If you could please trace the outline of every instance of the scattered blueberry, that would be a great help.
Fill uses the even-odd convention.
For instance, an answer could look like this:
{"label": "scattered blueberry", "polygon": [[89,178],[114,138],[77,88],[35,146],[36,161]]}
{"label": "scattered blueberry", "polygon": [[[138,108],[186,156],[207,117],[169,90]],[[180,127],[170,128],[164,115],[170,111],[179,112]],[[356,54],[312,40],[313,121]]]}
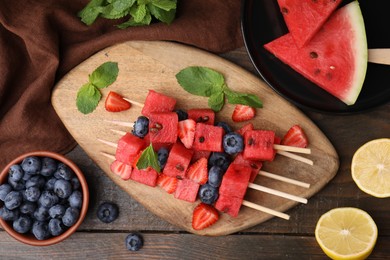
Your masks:
{"label": "scattered blueberry", "polygon": [[146,136],[148,132],[149,126],[149,120],[147,117],[143,116],[139,116],[135,122],[134,123],[133,129],[132,132],[134,135],[139,137],[142,138]]}
{"label": "scattered blueberry", "polygon": [[3,220],[8,221],[12,221],[18,218],[20,212],[19,209],[10,210],[4,206],[1,208],[0,209],[0,216]]}
{"label": "scattered blueberry", "polygon": [[74,174],[74,173],[71,168],[67,166],[67,165],[63,163],[59,163],[58,166],[57,171],[60,178],[67,180],[71,180],[73,178]]}
{"label": "scattered blueberry", "polygon": [[40,174],[46,177],[49,177],[53,175],[57,168],[58,163],[57,162],[55,159],[49,157],[46,157],[42,158],[42,164]]}
{"label": "scattered blueberry", "polygon": [[137,251],[141,249],[143,245],[143,239],[141,235],[137,233],[131,233],[126,237],[125,242],[126,248],[130,251]]}
{"label": "scattered blueberry", "polygon": [[65,213],[66,208],[64,207],[66,206],[59,204],[57,204],[55,205],[49,209],[49,216],[52,218],[62,218]]}
{"label": "scattered blueberry", "polygon": [[174,111],[177,113],[178,117],[178,121],[182,121],[188,119],[188,113],[185,111],[181,109],[178,109]]}
{"label": "scattered blueberry", "polygon": [[39,207],[35,210],[33,215],[36,220],[41,221],[45,221],[49,219],[50,217],[49,213],[49,209],[45,207],[39,206],[41,207]]}
{"label": "scattered blueberry", "polygon": [[5,198],[8,193],[12,191],[12,187],[7,183],[3,183],[5,184],[0,185],[0,200],[3,201],[4,201]]}
{"label": "scattered blueberry", "polygon": [[52,218],[49,222],[48,226],[49,232],[52,236],[58,236],[62,234],[65,230],[65,227],[60,219]]}
{"label": "scattered blueberry", "polygon": [[9,169],[9,173],[8,178],[16,182],[20,181],[23,177],[24,176],[24,172],[22,168],[19,164],[14,164],[16,165],[12,165]]}
{"label": "scattered blueberry", "polygon": [[64,216],[62,217],[62,221],[65,226],[70,227],[74,225],[77,221],[79,217],[80,212],[79,209],[71,207],[68,207],[65,212]]}
{"label": "scattered blueberry", "polygon": [[46,181],[44,177],[40,175],[35,175],[33,176],[27,180],[25,185],[27,189],[28,188],[34,186],[38,187],[40,189],[45,186]]}
{"label": "scattered blueberry", "polygon": [[207,183],[206,183],[199,188],[199,197],[202,202],[206,204],[213,204],[217,199],[219,195],[218,190],[218,188],[214,187]]}
{"label": "scattered blueberry", "polygon": [[244,144],[243,137],[239,134],[235,132],[231,132],[229,133],[224,135],[223,138],[223,147],[225,152],[230,155],[238,153],[242,151],[244,147]]}
{"label": "scattered blueberry", "polygon": [[75,208],[79,208],[80,209],[82,205],[82,193],[80,191],[76,190],[77,191],[73,191],[71,195],[69,196],[68,201],[70,206]]}
{"label": "scattered blueberry", "polygon": [[212,166],[209,171],[208,174],[208,182],[211,186],[216,187],[216,188],[220,186],[224,173],[223,169],[221,167],[217,166]]}
{"label": "scattered blueberry", "polygon": [[158,157],[158,163],[162,170],[165,166],[168,158],[169,152],[165,147],[163,147],[159,149],[157,153]]}
{"label": "scattered blueberry", "polygon": [[35,156],[29,156],[31,157],[27,157],[22,161],[21,165],[22,169],[26,172],[30,172],[31,173],[36,174],[40,171],[41,167],[41,159]]}
{"label": "scattered blueberry", "polygon": [[24,194],[27,201],[34,202],[38,201],[39,197],[40,199],[41,192],[39,188],[35,186],[33,186],[26,189]]}
{"label": "scattered blueberry", "polygon": [[208,165],[210,169],[213,166],[218,166],[222,168],[224,172],[226,171],[229,166],[231,161],[230,156],[226,153],[216,152],[212,152],[209,158]]}
{"label": "scattered blueberry", "polygon": [[224,129],[225,133],[226,134],[232,132],[232,128],[225,122],[219,122],[215,125],[221,127]]}
{"label": "scattered blueberry", "polygon": [[17,208],[22,204],[23,200],[22,193],[19,191],[10,191],[12,192],[8,193],[4,200],[4,204],[7,209],[12,210]]}
{"label": "scattered blueberry", "polygon": [[28,201],[24,201],[19,208],[20,212],[21,213],[26,215],[33,216],[34,213],[37,207],[37,204],[33,202]]}
{"label": "scattered blueberry", "polygon": [[29,216],[23,215],[19,216],[16,220],[14,220],[13,224],[13,228],[16,232],[21,233],[23,234],[29,232],[32,227],[33,223],[32,219]]}
{"label": "scattered blueberry", "polygon": [[107,202],[103,202],[105,203],[100,204],[98,208],[97,215],[98,219],[105,223],[110,223],[117,219],[117,218],[119,214],[119,209],[117,205],[113,203]]}
{"label": "scattered blueberry", "polygon": [[60,198],[68,198],[72,193],[72,186],[70,182],[64,179],[59,179],[55,182],[54,187],[54,191],[56,195]]}
{"label": "scattered blueberry", "polygon": [[40,240],[44,240],[50,237],[50,233],[49,230],[48,225],[46,222],[36,221],[33,223],[32,232],[37,239]]}
{"label": "scattered blueberry", "polygon": [[60,201],[57,195],[52,191],[43,191],[38,201],[39,205],[43,206],[44,207],[49,208],[53,206]]}

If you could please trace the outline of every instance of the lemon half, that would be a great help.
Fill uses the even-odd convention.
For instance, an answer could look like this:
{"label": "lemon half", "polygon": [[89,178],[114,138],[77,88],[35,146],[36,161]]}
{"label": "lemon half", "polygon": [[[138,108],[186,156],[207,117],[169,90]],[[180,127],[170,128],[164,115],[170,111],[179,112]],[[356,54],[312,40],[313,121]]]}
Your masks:
{"label": "lemon half", "polygon": [[352,177],[358,187],[363,191],[373,196],[381,198],[390,197],[390,138],[383,138],[370,141],[359,148],[354,154],[351,165],[351,171]]}
{"label": "lemon half", "polygon": [[333,259],[365,259],[370,255],[376,243],[378,233],[377,226],[369,214],[362,210],[356,208],[346,207],[333,209],[322,215],[316,225],[315,236],[318,243],[326,255]]}

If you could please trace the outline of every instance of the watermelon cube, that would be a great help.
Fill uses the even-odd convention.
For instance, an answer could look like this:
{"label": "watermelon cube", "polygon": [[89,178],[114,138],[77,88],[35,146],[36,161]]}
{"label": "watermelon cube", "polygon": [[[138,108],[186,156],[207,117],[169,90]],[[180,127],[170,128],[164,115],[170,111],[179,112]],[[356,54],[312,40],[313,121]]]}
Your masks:
{"label": "watermelon cube", "polygon": [[243,201],[243,200],[244,199],[230,196],[227,196],[220,194],[215,204],[215,208],[220,211],[228,214],[233,217],[236,217],[238,214]]}
{"label": "watermelon cube", "polygon": [[166,165],[165,166],[163,172],[165,174],[168,176],[175,177],[181,179],[185,178],[185,174],[189,165],[190,164],[193,153],[193,151],[189,149],[185,148],[185,146],[180,142],[176,142],[172,147],[169,154]]}
{"label": "watermelon cube", "polygon": [[192,119],[196,122],[198,123],[202,123],[212,125],[214,125],[215,119],[215,112],[211,109],[203,108],[205,109],[191,109],[187,110],[188,118]]}
{"label": "watermelon cube", "polygon": [[245,132],[244,138],[245,142],[245,146],[243,151],[243,155],[245,159],[252,160],[271,161],[274,156],[274,151],[273,146],[275,137],[275,133],[273,131],[265,130],[250,130]]}
{"label": "watermelon cube", "polygon": [[130,165],[132,165],[134,161],[142,150],[147,147],[146,146],[146,141],[130,133],[127,133],[119,139],[117,147],[115,156],[117,160],[123,163]]}
{"label": "watermelon cube", "polygon": [[[275,135],[274,140],[274,144],[280,144],[282,139],[279,137]],[[273,161],[274,160],[277,152],[278,151],[274,150],[273,158],[270,160]]]}
{"label": "watermelon cube", "polygon": [[242,153],[241,153],[237,155],[232,163],[237,164],[245,165],[250,167],[251,169],[251,175],[249,181],[250,182],[254,182],[254,181],[258,174],[262,166],[262,162],[257,160],[248,160],[243,157]]}
{"label": "watermelon cube", "polygon": [[191,161],[191,163],[195,162],[201,158],[205,158],[208,159],[210,157],[211,153],[210,151],[204,151],[196,150],[192,150],[194,151],[193,154]]}
{"label": "watermelon cube", "polygon": [[231,197],[242,198],[244,197],[246,192],[249,180],[252,172],[251,167],[246,165],[236,164],[231,163],[223,177],[219,190],[219,194]]}
{"label": "watermelon cube", "polygon": [[157,92],[153,90],[149,90],[149,91],[144,103],[144,106],[141,112],[144,116],[149,117],[151,112],[169,112],[173,111],[176,104],[176,100],[173,98]]}
{"label": "watermelon cube", "polygon": [[168,145],[176,142],[177,140],[178,115],[174,112],[162,112],[156,113],[152,112],[154,113],[150,113],[149,120],[149,141],[153,144],[166,144]]}
{"label": "watermelon cube", "polygon": [[195,136],[193,144],[193,149],[198,150],[204,151],[221,152],[223,151],[222,141],[224,133],[224,131],[222,127],[215,126],[203,123],[197,123],[196,125]]}
{"label": "watermelon cube", "polygon": [[197,183],[189,179],[183,179],[178,181],[178,184],[175,192],[174,197],[178,199],[183,200],[190,202],[195,202],[197,197],[198,192],[200,185]]}
{"label": "watermelon cube", "polygon": [[151,167],[149,167],[145,169],[139,169],[135,167],[133,170],[131,175],[130,178],[131,179],[137,182],[153,187],[155,187],[157,183],[158,174],[156,170],[155,170]]}

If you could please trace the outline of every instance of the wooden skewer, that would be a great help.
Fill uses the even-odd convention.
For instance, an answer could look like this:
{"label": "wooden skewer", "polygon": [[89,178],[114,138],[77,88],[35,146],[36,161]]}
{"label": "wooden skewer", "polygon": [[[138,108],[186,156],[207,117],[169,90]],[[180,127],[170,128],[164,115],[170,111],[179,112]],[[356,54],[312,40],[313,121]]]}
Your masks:
{"label": "wooden skewer", "polygon": [[124,98],[125,100],[139,107],[143,108],[144,106],[144,104],[136,101],[131,100],[127,98]]}
{"label": "wooden skewer", "polygon": [[281,151],[277,150],[277,153],[281,155],[285,156],[289,158],[294,159],[299,161],[310,165],[314,165],[314,162],[311,160],[301,156],[285,151]]}
{"label": "wooden skewer", "polygon": [[258,175],[260,175],[277,180],[287,183],[293,184],[298,186],[306,188],[310,188],[310,184],[308,183],[303,182],[289,178],[285,177],[275,174],[264,171],[259,171]]}

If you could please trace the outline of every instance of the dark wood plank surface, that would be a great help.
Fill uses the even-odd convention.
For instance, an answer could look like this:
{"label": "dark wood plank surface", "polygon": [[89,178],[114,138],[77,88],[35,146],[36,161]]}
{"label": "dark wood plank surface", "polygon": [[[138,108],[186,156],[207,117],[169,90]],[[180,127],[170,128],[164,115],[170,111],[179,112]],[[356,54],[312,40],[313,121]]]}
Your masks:
{"label": "dark wood plank surface", "polygon": [[[358,189],[350,176],[350,165],[353,154],[359,146],[370,140],[383,137],[390,137],[390,103],[363,113],[352,115],[333,115],[304,111],[325,134],[333,144],[339,154],[340,168],[335,178],[309,201],[308,205],[299,205],[287,212],[292,216],[289,221],[275,218],[254,227],[232,235],[213,238],[194,235],[183,231],[152,214],[121,190],[99,169],[79,146],[66,155],[76,162],[84,172],[90,187],[91,198],[89,211],[85,220],[77,232],[65,241],[53,246],[40,248],[27,246],[16,241],[0,230],[0,259],[78,259],[82,258],[95,259],[202,259],[327,259],[314,239],[315,225],[321,215],[332,208],[346,206],[358,207],[368,212],[374,218],[379,230],[378,242],[369,259],[385,259],[390,256],[390,206],[389,199],[380,199],[369,196]],[[121,210],[119,218],[112,224],[103,224],[96,217],[97,206],[104,201],[112,201],[118,204]],[[244,48],[220,55],[257,75]],[[139,231],[144,235],[145,245],[139,252],[128,252],[123,244],[127,234],[133,231]]]}

